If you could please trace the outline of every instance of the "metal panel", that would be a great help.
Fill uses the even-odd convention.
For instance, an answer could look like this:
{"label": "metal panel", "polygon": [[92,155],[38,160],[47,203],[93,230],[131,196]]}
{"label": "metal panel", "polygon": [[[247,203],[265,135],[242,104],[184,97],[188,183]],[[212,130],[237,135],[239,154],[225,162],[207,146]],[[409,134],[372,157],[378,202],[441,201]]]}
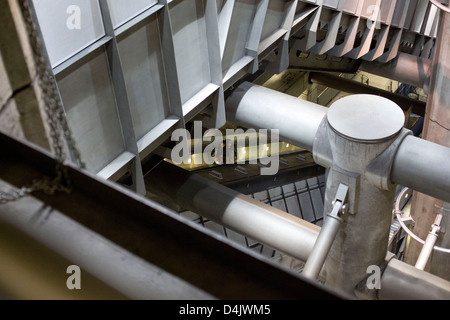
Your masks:
{"label": "metal panel", "polygon": [[348,13],[355,14],[359,5],[362,0],[341,0],[339,4],[341,10]]}
{"label": "metal panel", "polygon": [[58,75],[57,80],[69,124],[72,130],[73,135],[87,168],[93,172],[98,172],[124,151],[124,144],[119,120],[106,56],[104,48],[101,48]]}
{"label": "metal panel", "polygon": [[129,20],[140,13],[158,3],[158,0],[135,0],[131,1],[115,0],[107,0],[110,9],[111,17],[114,27],[116,28]]}
{"label": "metal panel", "polygon": [[262,30],[261,39],[264,39],[268,37],[276,31],[281,28],[282,25],[286,16],[286,6],[290,3],[280,0],[275,1],[269,1],[269,6],[268,4],[267,12]]}
{"label": "metal panel", "polygon": [[153,128],[167,117],[169,113],[169,108],[161,47],[157,17],[152,15],[149,19],[126,31],[118,37],[118,42],[125,78],[135,132],[137,139],[141,138]]}
{"label": "metal panel", "polygon": [[57,1],[49,0],[33,0],[33,2],[52,66],[55,67],[73,55],[105,35],[98,1],[78,0],[74,6],[74,0],[61,0]]}
{"label": "metal panel", "polygon": [[191,98],[208,84],[211,82],[211,75],[210,70],[205,18],[203,0],[188,1],[178,0],[170,3],[170,12],[177,70],[182,103],[184,103]]}
{"label": "metal panel", "polygon": [[246,46],[250,30],[252,26],[252,22],[256,12],[256,0],[237,0],[234,7],[227,38],[222,64],[223,70],[225,72],[236,62],[245,56],[246,52]]}
{"label": "metal panel", "polygon": [[324,0],[323,3],[323,5],[330,8],[337,9],[339,5],[340,0]]}
{"label": "metal panel", "polygon": [[376,6],[377,8],[381,0],[365,0],[362,7],[361,16],[368,19],[374,18],[374,11]]}

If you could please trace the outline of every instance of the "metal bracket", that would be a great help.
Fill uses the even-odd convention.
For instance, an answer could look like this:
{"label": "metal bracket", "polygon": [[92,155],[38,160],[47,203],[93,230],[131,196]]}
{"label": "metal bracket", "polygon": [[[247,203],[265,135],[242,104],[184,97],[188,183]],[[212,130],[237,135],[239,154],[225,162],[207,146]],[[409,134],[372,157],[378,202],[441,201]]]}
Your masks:
{"label": "metal bracket", "polygon": [[340,184],[336,193],[335,199],[332,202],[332,210],[328,215],[329,217],[337,219],[341,219],[342,215],[346,214],[348,211],[348,206],[347,202],[348,194],[349,187],[343,184]]}

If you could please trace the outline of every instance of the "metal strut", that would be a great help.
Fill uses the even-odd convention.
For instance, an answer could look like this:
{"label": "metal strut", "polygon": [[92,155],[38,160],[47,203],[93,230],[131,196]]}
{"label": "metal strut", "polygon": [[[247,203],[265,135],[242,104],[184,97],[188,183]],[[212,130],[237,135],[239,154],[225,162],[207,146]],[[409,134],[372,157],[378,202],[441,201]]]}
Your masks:
{"label": "metal strut", "polygon": [[311,253],[304,267],[302,274],[307,277],[316,280],[323,266],[342,222],[342,215],[348,211],[347,201],[348,189],[347,185],[340,184],[337,191],[334,201],[332,203],[332,209],[325,220],[324,224],[315,243]]}

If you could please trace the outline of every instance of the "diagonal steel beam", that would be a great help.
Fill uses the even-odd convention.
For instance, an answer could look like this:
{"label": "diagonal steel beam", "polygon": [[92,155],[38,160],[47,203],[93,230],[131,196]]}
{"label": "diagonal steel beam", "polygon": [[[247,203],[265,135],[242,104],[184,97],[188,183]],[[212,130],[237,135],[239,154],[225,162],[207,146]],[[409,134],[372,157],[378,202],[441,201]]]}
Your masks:
{"label": "diagonal steel beam", "polygon": [[[195,224],[187,221],[169,209],[111,182],[102,180],[91,174],[69,166],[68,170],[73,184],[73,193],[50,196],[36,192],[33,196],[87,228],[97,233],[140,258],[210,294],[220,299],[338,299],[343,297],[290,271],[284,269],[267,259],[217,236]],[[0,157],[0,178],[13,186],[22,186],[43,175],[53,175],[56,163],[51,155],[26,143],[22,143],[0,133],[0,143],[2,150]]]}

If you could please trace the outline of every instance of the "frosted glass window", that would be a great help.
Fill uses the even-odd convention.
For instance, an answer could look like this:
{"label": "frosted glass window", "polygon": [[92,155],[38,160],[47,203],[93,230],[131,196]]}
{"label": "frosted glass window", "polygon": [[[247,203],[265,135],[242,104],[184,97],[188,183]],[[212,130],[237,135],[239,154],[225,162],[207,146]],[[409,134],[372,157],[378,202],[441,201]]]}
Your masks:
{"label": "frosted glass window", "polygon": [[98,1],[86,0],[79,0],[75,1],[71,0],[33,0],[37,16],[44,40],[49,56],[51,64],[54,67],[58,65],[105,35],[100,9]]}
{"label": "frosted glass window", "polygon": [[211,80],[208,51],[206,36],[206,26],[204,14],[203,0],[182,1],[178,0],[171,3],[170,10],[176,62],[182,102],[184,103],[206,86]]}
{"label": "frosted glass window", "polygon": [[141,138],[169,115],[169,108],[161,48],[157,16],[151,16],[150,18],[121,34],[118,40],[119,49],[128,95],[135,132],[137,139]]}
{"label": "frosted glass window", "polygon": [[57,76],[57,80],[68,121],[82,158],[91,172],[98,172],[124,151],[124,144],[119,120],[105,50],[101,48],[86,58],[78,62]]}
{"label": "frosted glass window", "polygon": [[115,28],[116,28],[123,24],[144,11],[149,8],[158,3],[158,0],[134,0],[130,1],[122,0],[108,0],[108,4],[110,11],[112,21]]}

